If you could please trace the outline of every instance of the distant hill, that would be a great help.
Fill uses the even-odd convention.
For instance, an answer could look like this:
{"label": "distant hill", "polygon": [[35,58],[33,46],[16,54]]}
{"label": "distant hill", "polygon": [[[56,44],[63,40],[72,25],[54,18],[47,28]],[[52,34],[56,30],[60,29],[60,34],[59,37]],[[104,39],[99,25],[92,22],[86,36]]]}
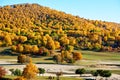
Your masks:
{"label": "distant hill", "polygon": [[81,18],[78,16],[74,16],[70,14],[67,14],[64,12],[59,11],[51,9],[48,7],[44,7],[40,5],[36,4],[18,4],[16,5],[9,5],[2,7],[0,7],[0,46],[8,46],[21,44],[22,45],[36,45],[39,47],[43,46],[49,49],[58,49],[61,45],[61,47],[68,46],[73,46],[75,50],[76,49],[94,50],[97,51],[103,50],[112,51],[119,51],[120,49],[120,24],[111,22],[100,21],[96,20],[90,20],[82,18]]}

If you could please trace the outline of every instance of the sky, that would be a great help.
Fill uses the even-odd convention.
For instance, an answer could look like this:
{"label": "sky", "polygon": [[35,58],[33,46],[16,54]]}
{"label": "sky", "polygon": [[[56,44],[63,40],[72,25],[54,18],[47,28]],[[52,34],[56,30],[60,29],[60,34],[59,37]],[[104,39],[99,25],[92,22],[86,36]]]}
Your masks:
{"label": "sky", "polygon": [[115,22],[120,23],[120,0],[0,0],[0,6],[11,5],[15,4],[30,3],[35,3],[39,4],[43,6],[50,7],[52,9],[54,9],[65,12],[69,14],[75,15],[75,16],[77,15],[83,18],[89,19],[92,20],[100,20],[104,21]]}

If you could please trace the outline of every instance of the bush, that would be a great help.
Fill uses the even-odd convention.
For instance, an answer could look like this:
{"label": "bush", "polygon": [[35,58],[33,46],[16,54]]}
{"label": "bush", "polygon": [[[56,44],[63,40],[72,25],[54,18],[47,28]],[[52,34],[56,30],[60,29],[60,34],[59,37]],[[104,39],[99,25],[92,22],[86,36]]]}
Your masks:
{"label": "bush", "polygon": [[97,70],[97,73],[102,77],[106,77],[106,78],[111,76],[113,74],[108,70]]}
{"label": "bush", "polygon": [[39,72],[39,74],[44,74],[45,73],[45,69],[43,68],[38,68]]}
{"label": "bush", "polygon": [[77,52],[74,52],[72,53],[74,60],[81,60],[82,58],[82,54]]}
{"label": "bush", "polygon": [[54,55],[53,58],[54,61],[58,64],[62,62],[62,58],[60,54],[56,55]]}
{"label": "bush", "polygon": [[105,77],[110,77],[112,75],[110,71],[108,70],[103,70],[101,74],[100,75],[100,76]]}
{"label": "bush", "polygon": [[0,67],[0,77],[1,79],[4,75],[5,77],[6,72],[7,73],[5,69],[2,67]]}
{"label": "bush", "polygon": [[97,70],[98,74],[102,74],[103,70]]}
{"label": "bush", "polygon": [[97,71],[92,71],[92,73],[91,71],[92,75],[97,77],[99,74]]}
{"label": "bush", "polygon": [[22,74],[21,70],[20,69],[16,69],[14,72],[14,75],[17,76],[21,76]]}
{"label": "bush", "polygon": [[17,60],[18,58],[18,63],[24,64],[22,63],[27,63],[31,62],[31,58],[30,57],[23,54],[18,55],[18,56]]}
{"label": "bush", "polygon": [[9,70],[13,75],[17,76],[21,76],[22,74],[21,70],[19,69],[13,70],[15,69],[9,69]]}
{"label": "bush", "polygon": [[75,74],[80,74],[81,75],[85,73],[87,71],[83,68],[81,69],[77,69],[75,72]]}

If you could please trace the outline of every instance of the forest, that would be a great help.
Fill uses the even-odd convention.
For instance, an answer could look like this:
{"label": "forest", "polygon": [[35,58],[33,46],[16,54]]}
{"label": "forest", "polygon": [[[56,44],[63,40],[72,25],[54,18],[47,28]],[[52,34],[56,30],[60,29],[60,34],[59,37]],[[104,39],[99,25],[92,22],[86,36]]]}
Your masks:
{"label": "forest", "polygon": [[[69,75],[70,77],[71,73],[68,72],[70,71],[75,72],[71,74],[80,74],[80,76],[89,72],[92,76],[97,78],[98,75],[102,77],[106,77],[106,79],[112,75],[112,73],[108,70],[107,69],[111,68],[111,71],[116,72],[120,74],[119,65],[118,63],[120,55],[118,54],[120,51],[120,23],[110,22],[98,20],[93,20],[82,18],[79,16],[70,14],[60,11],[52,9],[51,8],[42,6],[38,4],[32,4],[24,3],[26,4],[21,4],[9,5],[1,7],[0,8],[0,56],[1,62],[5,63],[6,64],[1,64],[3,67],[0,66],[0,79],[1,79],[5,78],[4,80],[10,80],[15,77],[16,79],[13,80],[36,80],[37,74],[41,74],[45,73],[45,70],[46,69],[46,73],[48,73],[47,71],[51,69],[54,73],[56,75],[55,79],[59,80],[60,76],[63,75],[62,71],[58,72],[54,72],[60,69],[66,70],[65,71],[65,75],[67,70]],[[6,68],[7,69],[6,65],[10,67],[11,76],[7,76],[10,78],[6,79]],[[67,80],[84,80],[81,78],[76,78],[72,76],[70,79],[66,77],[61,77],[62,79]],[[45,80],[46,80],[46,76],[45,77],[41,76],[43,77],[39,77],[40,79]],[[27,63],[28,63],[25,68],[19,67],[26,64]],[[46,65],[44,70],[44,68],[41,68],[41,65]],[[79,66],[83,66],[85,68],[80,69]],[[55,80],[50,77],[47,79],[51,80]],[[16,65],[19,69],[14,69]],[[99,67],[100,69],[102,68],[106,70],[99,70]],[[48,67],[49,65],[51,66],[47,69],[46,66]],[[57,68],[52,67],[57,65]],[[22,68],[23,72],[21,72],[20,68],[21,70]],[[65,65],[60,65],[60,64],[64,64]],[[11,66],[12,66],[14,67],[12,69]],[[106,62],[106,64],[104,63],[102,62]],[[66,69],[65,67],[61,66],[66,66]],[[69,66],[70,70],[68,70]],[[36,65],[33,64],[34,62]],[[58,65],[54,64],[57,63]],[[98,67],[98,70],[94,70],[97,69]],[[38,66],[39,68],[36,67]],[[32,62],[33,59],[33,63]]]}
{"label": "forest", "polygon": [[102,21],[85,19],[78,16],[74,16],[70,14],[52,9],[48,7],[44,7],[40,5],[36,4],[17,4],[15,5],[9,5],[1,7],[0,8],[0,46],[3,47],[8,47],[10,46],[13,51],[21,53],[23,53],[42,54],[42,52],[49,50],[56,50],[60,48],[61,52],[66,50],[72,52],[72,50],[76,49],[99,51],[112,51],[119,52],[120,50],[120,24],[118,23]]}

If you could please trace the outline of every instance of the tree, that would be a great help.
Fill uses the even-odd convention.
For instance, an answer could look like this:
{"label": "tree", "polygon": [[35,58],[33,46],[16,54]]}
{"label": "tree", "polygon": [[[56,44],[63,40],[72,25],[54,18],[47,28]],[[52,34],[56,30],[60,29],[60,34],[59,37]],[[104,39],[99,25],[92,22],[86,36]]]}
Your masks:
{"label": "tree", "polygon": [[73,37],[72,37],[68,40],[70,40],[70,45],[74,46],[76,43],[76,39]]}
{"label": "tree", "polygon": [[16,51],[17,50],[17,46],[12,45],[14,46],[11,47],[12,51]]}
{"label": "tree", "polygon": [[63,74],[60,70],[60,72],[56,72],[57,80],[60,80],[60,76]]}
{"label": "tree", "polygon": [[44,49],[43,54],[41,55],[46,56],[50,56],[50,53],[48,49]]}
{"label": "tree", "polygon": [[23,45],[19,44],[18,46],[17,44],[17,51],[19,52],[23,52],[24,48]]}
{"label": "tree", "polygon": [[17,59],[18,61],[17,62],[22,64],[25,63],[26,63],[26,55],[22,54],[18,55]]}
{"label": "tree", "polygon": [[92,73],[91,71],[92,75],[96,77],[96,79],[99,74],[97,71],[92,71]]}
{"label": "tree", "polygon": [[23,64],[23,63],[27,63],[31,62],[31,57],[27,56],[23,54],[18,55],[18,59],[17,57],[18,61],[16,62]]}
{"label": "tree", "polygon": [[55,45],[53,40],[52,39],[48,39],[47,44],[48,45],[46,45],[48,49],[53,50],[55,50]]}
{"label": "tree", "polygon": [[39,49],[37,45],[35,45],[32,47],[32,51],[34,54],[38,53]]}
{"label": "tree", "polygon": [[61,45],[64,46],[69,44],[69,38],[68,40],[67,36],[63,37],[61,37],[60,40]]}
{"label": "tree", "polygon": [[55,41],[54,44],[56,49],[59,49],[60,47],[60,43],[57,41]]}
{"label": "tree", "polygon": [[103,70],[100,69],[98,70],[97,71],[99,75],[102,74]]}
{"label": "tree", "polygon": [[80,74],[80,76],[85,73],[86,70],[83,68],[79,69],[76,69],[75,74]]}
{"label": "tree", "polygon": [[35,80],[36,77],[38,72],[39,72],[38,68],[35,66],[37,65],[35,65],[31,62],[28,64],[27,64],[23,71],[22,76],[28,80]]}
{"label": "tree", "polygon": [[7,34],[4,38],[5,41],[7,46],[10,45],[12,45],[12,41],[10,36],[8,35]]}
{"label": "tree", "polygon": [[15,69],[10,69],[10,71],[11,71],[13,75],[17,76],[21,76],[22,74],[21,70],[19,69],[17,69],[13,70]]}
{"label": "tree", "polygon": [[57,64],[61,63],[62,59],[60,54],[56,55],[55,56],[54,54],[53,59]]}
{"label": "tree", "polygon": [[27,41],[27,37],[25,36],[19,36],[19,40],[22,44],[23,43],[26,41]]}
{"label": "tree", "polygon": [[7,73],[5,69],[4,68],[0,66],[0,77],[1,79],[4,75],[5,77],[6,72]]}
{"label": "tree", "polygon": [[108,76],[109,77],[112,75],[110,71],[108,70],[103,70],[100,75],[100,76],[105,77],[106,77],[106,79],[107,80]]}
{"label": "tree", "polygon": [[24,53],[30,53],[32,49],[32,46],[30,45],[24,45]]}
{"label": "tree", "polygon": [[73,53],[73,59],[76,60],[81,60],[82,58],[82,54],[77,52],[73,52],[72,55]]}
{"label": "tree", "polygon": [[73,46],[67,45],[66,44],[65,50],[70,51],[68,52],[72,52],[74,48]]}
{"label": "tree", "polygon": [[4,44],[2,43],[4,42],[0,41],[0,47]]}
{"label": "tree", "polygon": [[39,74],[44,74],[45,73],[45,69],[43,68],[38,68],[39,72]]}

